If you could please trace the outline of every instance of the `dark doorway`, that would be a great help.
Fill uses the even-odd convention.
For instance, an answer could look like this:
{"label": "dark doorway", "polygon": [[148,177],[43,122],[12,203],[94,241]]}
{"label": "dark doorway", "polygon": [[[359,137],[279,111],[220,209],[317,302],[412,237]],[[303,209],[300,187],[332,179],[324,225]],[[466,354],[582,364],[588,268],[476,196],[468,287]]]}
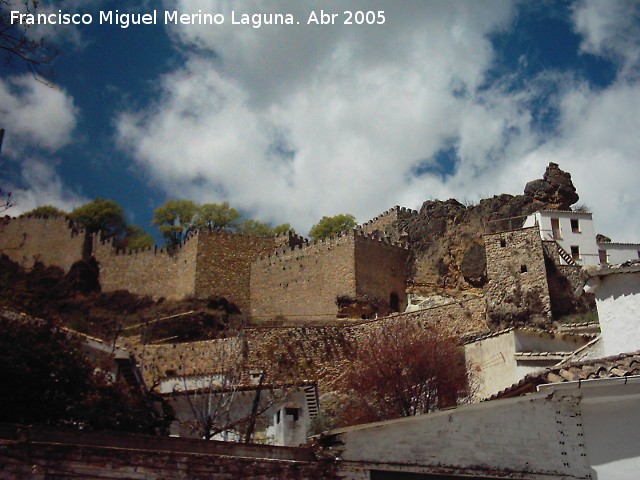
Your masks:
{"label": "dark doorway", "polygon": [[389,305],[392,312],[399,312],[400,308],[400,302],[398,294],[394,293],[391,293],[390,296]]}

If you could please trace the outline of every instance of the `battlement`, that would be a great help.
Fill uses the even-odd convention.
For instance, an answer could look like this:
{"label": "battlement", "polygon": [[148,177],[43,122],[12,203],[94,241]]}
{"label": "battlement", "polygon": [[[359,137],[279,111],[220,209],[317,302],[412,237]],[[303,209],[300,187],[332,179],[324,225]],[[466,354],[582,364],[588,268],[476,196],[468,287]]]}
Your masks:
{"label": "battlement", "polygon": [[359,228],[366,228],[371,226],[384,220],[403,220],[410,217],[417,215],[419,211],[403,207],[401,207],[396,205],[380,214],[372,219],[362,224]]}
{"label": "battlement", "polygon": [[398,242],[386,237],[380,237],[369,234],[358,226],[357,228],[344,231],[334,236],[317,240],[307,241],[305,238],[305,243],[296,245],[289,248],[280,248],[269,254],[260,256],[256,259],[254,263],[259,264],[269,264],[274,262],[287,260],[309,252],[316,252],[324,247],[329,248],[343,244],[353,239],[362,242],[368,242],[374,244],[385,245],[405,250],[409,248],[402,242]]}
{"label": "battlement", "polygon": [[30,269],[37,262],[41,262],[47,265],[56,265],[65,271],[69,270],[74,262],[82,258],[84,243],[84,230],[78,229],[70,218],[65,216],[44,216],[24,215],[17,217],[8,217],[0,218],[0,253],[5,254],[25,268]]}
{"label": "battlement", "polygon": [[10,225],[8,224],[20,225],[28,228],[31,225],[46,223],[51,224],[57,224],[58,227],[63,229],[65,228],[70,231],[70,236],[73,237],[84,234],[84,229],[77,228],[74,221],[68,215],[21,215],[17,217],[6,216],[0,219],[0,225]]}

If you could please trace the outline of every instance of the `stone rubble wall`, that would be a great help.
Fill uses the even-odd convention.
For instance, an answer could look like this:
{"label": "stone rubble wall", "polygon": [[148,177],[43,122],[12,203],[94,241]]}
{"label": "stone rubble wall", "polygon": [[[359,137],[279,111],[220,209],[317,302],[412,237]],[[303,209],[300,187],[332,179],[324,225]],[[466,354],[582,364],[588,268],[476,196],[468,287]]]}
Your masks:
{"label": "stone rubble wall", "polygon": [[490,318],[494,324],[510,323],[522,321],[532,316],[543,322],[551,321],[551,304],[542,242],[537,227],[523,229],[501,232],[484,236],[484,240],[487,260],[487,274],[489,281],[485,297]]}
{"label": "stone rubble wall", "polygon": [[345,325],[287,327],[246,327],[237,338],[167,345],[122,345],[133,350],[144,369],[145,379],[150,385],[163,377],[177,375],[200,375],[220,372],[218,367],[228,361],[230,354],[235,355],[241,350],[246,360],[245,370],[266,370],[270,377],[282,380],[300,380],[318,381],[321,393],[331,390],[350,358],[358,342],[377,331],[393,328],[394,323],[403,320],[414,321],[425,328],[437,328],[459,337],[487,332],[488,328],[485,316],[484,301],[480,296],[463,301],[408,313],[397,314],[387,317]]}
{"label": "stone rubble wall", "polygon": [[276,244],[273,236],[255,236],[235,234],[223,232],[199,233],[198,238],[197,257],[195,261],[195,286],[194,293],[197,298],[207,298],[213,295],[222,296],[239,307],[242,313],[248,314],[250,310],[250,284],[251,264],[258,258],[275,250]]}
{"label": "stone rubble wall", "polygon": [[337,479],[336,464],[332,459],[318,460],[310,448],[298,448],[255,445],[120,433],[102,432],[67,431],[43,427],[21,427],[12,425],[0,424],[0,478],[10,480],[31,479],[35,480],[81,478],[159,480],[206,480],[210,479],[233,480],[241,478],[285,480]]}

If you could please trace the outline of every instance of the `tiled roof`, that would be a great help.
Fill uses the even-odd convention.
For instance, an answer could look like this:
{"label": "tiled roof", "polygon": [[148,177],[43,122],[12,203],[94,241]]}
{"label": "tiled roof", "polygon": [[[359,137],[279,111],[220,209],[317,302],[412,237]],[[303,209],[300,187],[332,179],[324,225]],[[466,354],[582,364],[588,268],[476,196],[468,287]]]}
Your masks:
{"label": "tiled roof", "polygon": [[475,334],[467,335],[462,338],[462,344],[465,345],[489,338],[496,337],[508,333],[512,331],[517,332],[522,332],[541,335],[545,335],[550,337],[571,338],[577,337],[586,340],[592,339],[595,335],[592,333],[582,333],[570,331],[550,330],[541,329],[527,326],[514,326],[502,330],[491,332],[487,332],[479,334]]}
{"label": "tiled roof", "polygon": [[491,396],[488,400],[514,397],[535,391],[537,386],[543,384],[606,378],[613,378],[640,375],[640,351],[614,356],[558,365],[526,376],[517,383]]}

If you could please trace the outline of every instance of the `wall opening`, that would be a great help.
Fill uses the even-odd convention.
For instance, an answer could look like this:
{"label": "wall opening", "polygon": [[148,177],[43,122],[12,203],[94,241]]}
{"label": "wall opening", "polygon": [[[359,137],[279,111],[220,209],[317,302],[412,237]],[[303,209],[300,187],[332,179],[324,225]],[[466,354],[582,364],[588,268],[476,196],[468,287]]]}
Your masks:
{"label": "wall opening", "polygon": [[506,246],[506,239],[500,239],[500,247],[505,248]]}
{"label": "wall opening", "polygon": [[390,295],[389,305],[392,312],[399,312],[400,308],[400,302],[398,294],[394,293],[393,291]]}
{"label": "wall opening", "polygon": [[579,220],[577,219],[572,219],[570,221],[572,233],[580,233]]}
{"label": "wall opening", "polygon": [[560,226],[559,219],[557,218],[551,218],[551,225],[553,237],[553,239],[557,240],[562,239],[561,231]]}
{"label": "wall opening", "polygon": [[573,260],[575,261],[579,261],[580,259],[580,251],[579,246],[572,245],[570,248],[571,250],[571,255]]}
{"label": "wall opening", "polygon": [[528,270],[527,265],[521,265],[520,268],[521,273],[527,273]]}

